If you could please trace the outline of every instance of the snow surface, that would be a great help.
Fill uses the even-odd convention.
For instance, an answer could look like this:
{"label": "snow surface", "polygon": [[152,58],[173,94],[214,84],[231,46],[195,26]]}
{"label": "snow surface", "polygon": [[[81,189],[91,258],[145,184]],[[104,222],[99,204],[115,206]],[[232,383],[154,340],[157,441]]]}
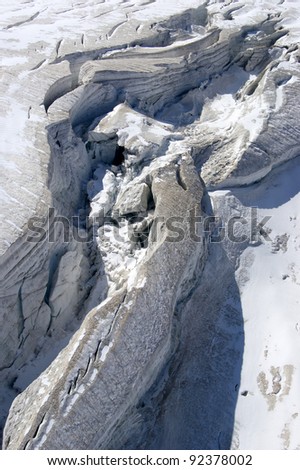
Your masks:
{"label": "snow surface", "polygon": [[[259,222],[266,217],[270,217],[264,228],[268,228],[270,241],[265,241],[259,246],[250,246],[241,255],[236,277],[240,292],[244,324],[245,340],[240,389],[235,418],[235,429],[232,446],[241,449],[291,449],[300,448],[300,421],[299,410],[300,370],[299,366],[300,348],[300,217],[299,213],[300,201],[300,177],[299,158],[280,168],[263,182],[251,188],[233,190],[233,194],[242,205],[248,207],[257,207]],[[231,191],[218,191],[213,197],[231,196]],[[283,236],[286,243],[278,244],[278,238]]]}

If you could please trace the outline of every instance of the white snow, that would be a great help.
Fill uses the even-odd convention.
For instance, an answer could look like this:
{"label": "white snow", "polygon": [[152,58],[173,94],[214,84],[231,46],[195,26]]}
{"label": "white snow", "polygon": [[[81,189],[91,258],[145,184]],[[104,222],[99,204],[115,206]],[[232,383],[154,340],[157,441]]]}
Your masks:
{"label": "white snow", "polygon": [[26,57],[22,56],[14,56],[12,57],[8,57],[0,58],[0,67],[3,66],[8,66],[24,64],[29,60]]}
{"label": "white snow", "polygon": [[[249,140],[250,142],[254,141],[261,131],[265,118],[264,111],[268,109],[268,105],[263,95],[259,98],[259,103],[257,96],[253,97],[246,97],[243,101],[237,102],[232,93],[224,93],[221,95],[218,94],[211,99],[207,98],[205,102],[200,120],[205,127],[206,123],[206,117],[209,116],[209,128],[214,128],[218,131],[230,131],[232,127],[238,123],[244,127],[249,133]],[[249,76],[248,81],[250,82],[255,79],[255,76]],[[243,78],[243,72],[239,71],[237,75]],[[216,80],[215,88],[218,89],[220,85]],[[234,80],[234,73],[231,78]]]}
{"label": "white snow", "polygon": [[[258,221],[262,220],[267,216],[271,217],[264,228],[268,227],[271,231],[269,235],[272,241],[265,241],[258,247],[249,247],[242,253],[236,277],[240,290],[245,334],[245,345],[240,390],[235,419],[235,430],[232,447],[242,449],[294,449],[300,447],[300,420],[299,416],[300,404],[299,392],[300,386],[300,370],[298,362],[300,355],[300,218],[299,214],[300,200],[299,185],[300,177],[299,158],[280,169],[277,169],[272,176],[251,189],[246,188],[234,191],[235,197],[248,207],[258,207]],[[286,234],[287,244],[277,251],[277,238]],[[231,196],[227,191],[218,191],[212,195],[216,198],[226,195]],[[244,391],[248,396],[242,396]]]}
{"label": "white snow", "polygon": [[284,88],[282,87],[278,87],[276,91],[276,102],[275,111],[277,112],[282,106],[284,102]]}
{"label": "white snow", "polygon": [[108,345],[104,346],[101,352],[100,361],[103,362],[104,362],[108,353],[113,345],[113,342],[110,342]]}

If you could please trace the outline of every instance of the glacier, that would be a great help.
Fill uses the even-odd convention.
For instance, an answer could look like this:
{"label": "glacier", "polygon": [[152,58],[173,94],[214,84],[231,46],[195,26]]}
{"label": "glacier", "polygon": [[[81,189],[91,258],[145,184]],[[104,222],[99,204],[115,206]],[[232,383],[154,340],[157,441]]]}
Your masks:
{"label": "glacier", "polygon": [[300,103],[299,0],[258,1],[171,0],[56,0],[47,5],[41,0],[14,0],[0,7],[1,234],[0,239],[1,310],[0,315],[0,426],[4,449],[299,449],[300,422],[299,411],[299,269],[299,207]]}

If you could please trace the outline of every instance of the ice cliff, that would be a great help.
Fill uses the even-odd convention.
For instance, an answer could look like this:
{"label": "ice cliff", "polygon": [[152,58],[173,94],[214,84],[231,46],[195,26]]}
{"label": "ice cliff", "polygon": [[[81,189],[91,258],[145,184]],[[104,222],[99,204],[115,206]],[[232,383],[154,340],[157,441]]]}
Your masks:
{"label": "ice cliff", "polygon": [[4,449],[80,449],[127,448],[156,449],[299,448],[299,313],[299,214],[300,96],[299,1],[134,0],[52,1],[50,6],[39,0],[25,3],[14,0],[0,7],[1,232],[0,401]]}

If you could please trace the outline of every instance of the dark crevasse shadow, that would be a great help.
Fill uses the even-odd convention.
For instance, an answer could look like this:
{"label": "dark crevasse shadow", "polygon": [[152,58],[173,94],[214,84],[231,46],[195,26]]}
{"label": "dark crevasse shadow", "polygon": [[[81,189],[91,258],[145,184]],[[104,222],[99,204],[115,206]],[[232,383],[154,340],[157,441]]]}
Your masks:
{"label": "dark crevasse shadow", "polygon": [[[169,378],[164,388],[160,409],[144,447],[155,449],[201,449],[206,450],[230,448],[234,432],[235,411],[238,397],[244,390],[239,390],[244,348],[244,329],[243,314],[239,288],[235,279],[235,269],[221,244],[211,244],[209,257],[198,287],[181,313],[181,328],[179,346],[169,370]],[[267,210],[284,205],[300,191],[300,175],[299,156],[276,168],[260,182],[249,187],[231,188],[230,192],[246,207],[256,207]]]}
{"label": "dark crevasse shadow", "polygon": [[243,88],[250,78],[250,74],[237,65],[233,65],[227,70],[223,71],[219,74],[216,74],[203,81],[200,85],[183,93],[174,100],[174,102],[168,104],[161,110],[156,113],[155,118],[160,121],[179,127],[191,124],[200,118],[204,104],[206,100],[212,100],[219,95],[229,94],[234,95],[239,92]]}
{"label": "dark crevasse shadow", "polygon": [[245,206],[250,207],[257,207],[261,209],[270,209],[279,207],[287,202],[300,192],[300,155],[291,160],[276,167],[261,181],[248,187],[235,188],[231,189],[231,193]]}
{"label": "dark crevasse shadow", "polygon": [[181,314],[181,330],[179,347],[170,370],[170,377],[165,389],[163,402],[152,433],[153,438],[148,441],[145,448],[166,449],[230,449],[234,428],[234,418],[239,389],[244,346],[244,333],[242,309],[239,290],[235,280],[234,269],[221,245],[213,244],[210,248],[210,254],[198,288],[197,288]]}
{"label": "dark crevasse shadow", "polygon": [[229,449],[233,438],[235,411],[238,397],[244,348],[244,324],[239,289],[235,280],[235,270],[221,244],[211,244],[208,258],[202,275],[198,280],[198,286],[179,315],[175,313],[173,339],[177,346],[176,351],[151,388],[142,398],[137,406],[130,410],[127,417],[115,434],[115,441],[111,448],[136,449],[201,449],[205,450]]}
{"label": "dark crevasse shadow", "polygon": [[[83,143],[73,135],[73,147],[67,138],[71,135],[69,120],[63,120],[48,126],[47,131],[50,153],[47,184],[52,196],[51,205],[45,209],[45,216],[39,224],[40,230],[29,232],[32,239],[31,243],[26,236],[19,247],[25,252],[30,245],[32,258],[41,259],[37,272],[25,273],[22,285],[22,311],[26,319],[33,313],[40,316],[36,322],[28,331],[16,354],[16,360],[3,373],[0,395],[0,443],[8,412],[13,400],[48,367],[70,340],[79,327],[86,314],[106,297],[108,284],[101,256],[96,243],[94,230],[86,225],[89,208],[86,187],[93,170],[93,163],[88,156]],[[66,273],[65,279],[58,276],[63,267]],[[72,272],[78,272],[78,277],[72,278]],[[64,295],[69,300],[63,301]],[[32,344],[26,349],[28,343]]]}

